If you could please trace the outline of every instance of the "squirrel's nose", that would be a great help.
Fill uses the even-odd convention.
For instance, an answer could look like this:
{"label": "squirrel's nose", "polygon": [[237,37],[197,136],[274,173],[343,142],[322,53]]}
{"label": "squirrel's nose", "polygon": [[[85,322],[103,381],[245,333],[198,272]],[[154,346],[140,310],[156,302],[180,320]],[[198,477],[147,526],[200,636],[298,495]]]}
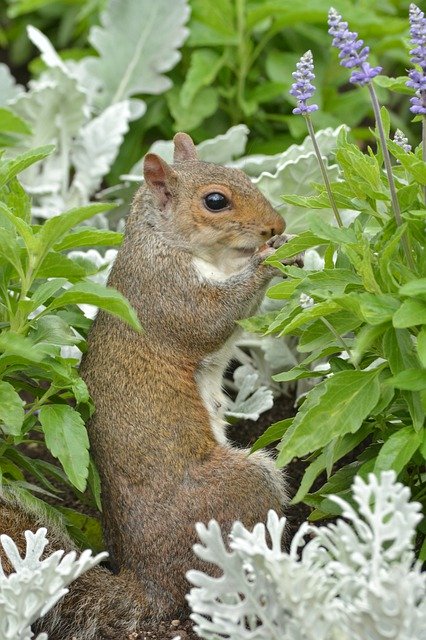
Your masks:
{"label": "squirrel's nose", "polygon": [[265,226],[264,230],[262,231],[262,235],[268,239],[276,235],[281,235],[285,228],[285,224],[283,219],[277,214],[277,215],[274,219],[269,226]]}

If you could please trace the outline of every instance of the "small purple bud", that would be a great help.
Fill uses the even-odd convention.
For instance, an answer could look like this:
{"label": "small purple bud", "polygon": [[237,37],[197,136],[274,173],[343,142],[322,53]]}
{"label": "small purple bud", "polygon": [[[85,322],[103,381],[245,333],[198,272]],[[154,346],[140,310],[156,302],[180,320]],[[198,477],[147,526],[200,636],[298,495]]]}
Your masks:
{"label": "small purple bud", "polygon": [[417,115],[426,115],[426,19],[423,12],[416,5],[412,3],[409,8],[410,36],[411,42],[414,48],[410,50],[412,64],[421,68],[421,72],[416,68],[409,71],[409,79],[405,84],[415,90],[416,94],[410,100],[412,106],[410,108],[411,112]]}
{"label": "small purple bud", "polygon": [[339,56],[341,65],[347,68],[354,69],[350,78],[350,82],[363,86],[367,84],[382,71],[382,67],[371,67],[367,60],[370,51],[368,46],[364,46],[364,41],[358,38],[358,33],[349,31],[348,27],[348,23],[343,21],[341,16],[334,8],[330,8],[328,16],[329,34],[333,36],[332,44],[340,50]]}
{"label": "small purple bud", "polygon": [[315,79],[314,71],[313,58],[311,51],[307,51],[296,65],[296,71],[292,73],[292,75],[295,81],[292,85],[291,90],[288,92],[297,99],[297,106],[293,110],[293,114],[307,115],[312,112],[318,110],[317,104],[307,105],[306,101],[312,98],[315,88],[315,86],[310,82]]}

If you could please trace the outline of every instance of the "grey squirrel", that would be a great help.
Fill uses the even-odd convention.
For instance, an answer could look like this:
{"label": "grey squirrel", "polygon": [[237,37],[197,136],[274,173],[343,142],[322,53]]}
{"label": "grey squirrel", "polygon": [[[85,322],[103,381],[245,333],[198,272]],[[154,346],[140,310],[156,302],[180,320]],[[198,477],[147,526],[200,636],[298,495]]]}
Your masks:
{"label": "grey squirrel", "polygon": [[[89,334],[87,351],[79,368],[97,408],[88,426],[92,454],[101,475],[104,536],[115,575],[97,567],[78,579],[64,600],[36,628],[49,633],[50,640],[122,638],[144,619],[159,619],[183,614],[188,586],[184,573],[191,568],[209,569],[194,556],[192,546],[196,541],[195,522],[216,519],[226,533],[236,519],[248,527],[265,519],[269,508],[281,513],[286,500],[285,481],[267,454],[234,448],[226,439],[223,416],[225,404],[221,381],[239,331],[237,321],[255,312],[276,269],[263,263],[285,241],[283,220],[242,171],[199,161],[191,137],[179,132],[174,139],[174,165],[170,165],[155,154],[147,154],[144,161],[144,185],[137,191],[126,225],[125,236],[108,281],[126,297],[137,311],[143,330],[140,334],[118,319],[100,310]],[[34,516],[0,502],[0,527],[18,542],[18,533],[37,526]],[[47,551],[72,546],[63,533],[56,531]]]}

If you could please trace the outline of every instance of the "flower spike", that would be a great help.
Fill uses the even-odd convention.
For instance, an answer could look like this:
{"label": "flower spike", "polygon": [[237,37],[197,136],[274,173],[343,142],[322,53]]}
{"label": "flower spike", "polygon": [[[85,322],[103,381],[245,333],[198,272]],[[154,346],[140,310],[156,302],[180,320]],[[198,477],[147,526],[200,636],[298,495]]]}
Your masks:
{"label": "flower spike", "polygon": [[340,50],[339,56],[341,65],[347,68],[353,69],[350,79],[350,82],[363,86],[370,83],[372,79],[382,71],[382,66],[371,67],[367,60],[370,50],[368,46],[364,46],[364,41],[358,38],[358,33],[349,31],[348,27],[348,23],[343,21],[341,16],[334,8],[330,8],[328,16],[329,32],[333,37],[332,45]]}
{"label": "flower spike", "polygon": [[312,52],[309,50],[304,54],[296,65],[296,71],[291,74],[295,80],[289,93],[297,99],[297,107],[293,109],[293,114],[307,115],[319,109],[316,104],[308,105],[306,103],[308,99],[311,99],[315,90],[315,86],[310,82],[315,78]]}
{"label": "flower spike", "polygon": [[416,93],[410,100],[412,106],[410,108],[411,112],[417,115],[426,115],[426,19],[423,12],[416,5],[412,3],[409,10],[410,32],[411,42],[414,48],[410,50],[412,64],[420,66],[421,70],[415,69],[411,69],[409,73],[409,79],[406,84],[411,88],[415,89]]}

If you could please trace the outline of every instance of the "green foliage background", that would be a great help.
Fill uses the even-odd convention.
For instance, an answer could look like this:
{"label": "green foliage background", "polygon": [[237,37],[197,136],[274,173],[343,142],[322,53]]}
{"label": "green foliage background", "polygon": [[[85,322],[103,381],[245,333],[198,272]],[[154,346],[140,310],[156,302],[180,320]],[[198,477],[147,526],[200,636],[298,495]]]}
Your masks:
{"label": "green foliage background", "polygon": [[[378,61],[385,69],[374,83],[381,102],[388,107],[382,112],[403,219],[402,227],[396,225],[367,90],[352,88],[331,47],[326,24],[329,0],[314,0],[300,7],[287,0],[203,0],[180,1],[180,8],[191,10],[179,56],[170,51],[168,63],[161,67],[164,44],[159,31],[147,51],[169,78],[157,74],[149,91],[129,90],[126,95],[144,115],[126,116],[109,150],[101,150],[108,159],[93,179],[84,198],[76,199],[74,179],[81,166],[91,166],[77,142],[82,130],[94,147],[85,150],[96,155],[98,137],[80,122],[67,121],[68,137],[54,139],[55,147],[27,148],[38,122],[22,101],[0,109],[0,141],[6,152],[0,163],[0,429],[0,468],[2,484],[12,486],[27,500],[37,500],[36,495],[57,496],[63,483],[72,487],[80,501],[99,504],[99,480],[89,457],[84,421],[94,409],[73,358],[64,357],[62,347],[77,345],[83,351],[90,322],[78,305],[95,303],[138,327],[133,311],[122,297],[93,280],[99,271],[90,260],[69,258],[70,249],[115,246],[121,241],[120,218],[126,206],[109,214],[110,228],[102,227],[109,204],[88,204],[100,186],[105,197],[129,199],[132,189],[119,178],[124,174],[136,175],[134,166],[157,139],[170,140],[178,129],[188,131],[198,144],[225,133],[232,125],[248,125],[247,154],[264,154],[257,161],[243,160],[241,165],[257,180],[261,171],[275,171],[280,161],[274,157],[306,137],[305,120],[290,113],[295,103],[288,93],[296,63],[308,48],[314,53],[318,109],[313,118],[316,129],[349,127],[321,137],[334,164],[328,169],[338,207],[359,214],[355,221],[349,217],[343,230],[329,224],[329,199],[319,183],[309,196],[277,181],[288,210],[300,211],[301,233],[278,252],[282,259],[315,246],[324,258],[325,269],[308,271],[276,264],[286,278],[267,293],[279,305],[272,311],[242,323],[253,333],[298,337],[298,364],[275,376],[275,382],[290,383],[306,378],[322,380],[301,400],[297,415],[272,426],[255,447],[278,441],[280,465],[296,456],[308,458],[310,462],[295,500],[313,506],[313,519],[335,515],[335,506],[326,498],[330,492],[346,495],[355,474],[394,468],[418,500],[426,502],[425,452],[426,360],[426,268],[424,251],[426,166],[420,148],[408,155],[390,139],[398,126],[416,147],[421,135],[419,122],[411,122],[404,76],[408,65],[408,2],[397,0],[338,0],[335,7],[370,46],[374,65]],[[110,50],[115,33],[105,17],[118,0],[92,1],[7,0],[1,20],[2,57],[20,83],[43,80],[43,73],[58,74],[57,87],[84,102],[74,82],[57,70],[63,60],[77,64],[92,55],[102,71],[102,37]],[[49,157],[63,161],[62,200],[69,210],[58,217],[31,212],[31,201],[16,176],[35,169],[35,182],[49,174]],[[58,507],[75,536],[84,544],[98,545],[99,530],[95,521],[69,509]],[[49,37],[61,58],[39,57],[26,32],[29,23]],[[98,95],[92,96],[90,127],[109,110],[109,117],[128,108]],[[27,456],[21,445],[30,446],[41,439],[62,467]],[[232,135],[228,133],[221,156],[221,140],[216,138],[215,151],[220,162],[230,162],[244,150],[227,150]],[[335,463],[362,443],[363,452],[356,461],[335,473]],[[408,264],[401,247],[401,236],[408,237],[415,265]],[[318,491],[309,493],[316,477],[325,470],[329,481]],[[136,12],[149,6],[140,0],[125,0]],[[419,547],[426,531],[425,520],[419,527]],[[301,306],[301,294],[311,299],[312,307]],[[103,24],[103,36],[93,37],[97,24]],[[40,196],[33,184],[33,206]]]}

